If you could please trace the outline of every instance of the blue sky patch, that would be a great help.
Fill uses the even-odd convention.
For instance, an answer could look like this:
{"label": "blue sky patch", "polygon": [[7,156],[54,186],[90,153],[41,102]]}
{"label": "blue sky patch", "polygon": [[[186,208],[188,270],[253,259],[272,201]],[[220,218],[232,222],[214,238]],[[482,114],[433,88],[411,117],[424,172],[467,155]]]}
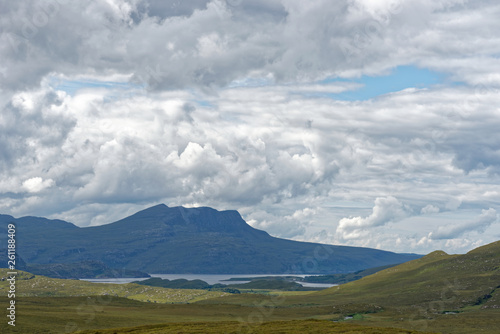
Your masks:
{"label": "blue sky patch", "polygon": [[[389,75],[381,76],[363,76],[360,79],[353,81],[364,85],[363,87],[356,90],[344,92],[339,94],[331,94],[330,97],[341,100],[355,101],[358,100],[367,100],[382,95],[403,90],[409,88],[424,88],[444,82],[443,81],[444,77],[442,74],[414,66],[398,66]],[[332,79],[329,83],[334,82]]]}
{"label": "blue sky patch", "polygon": [[140,85],[128,82],[101,81],[95,80],[66,80],[54,78],[50,78],[50,84],[54,89],[59,90],[65,91],[68,95],[74,96],[77,91],[82,89],[93,88],[101,88],[114,89],[125,90],[142,88],[142,86]]}

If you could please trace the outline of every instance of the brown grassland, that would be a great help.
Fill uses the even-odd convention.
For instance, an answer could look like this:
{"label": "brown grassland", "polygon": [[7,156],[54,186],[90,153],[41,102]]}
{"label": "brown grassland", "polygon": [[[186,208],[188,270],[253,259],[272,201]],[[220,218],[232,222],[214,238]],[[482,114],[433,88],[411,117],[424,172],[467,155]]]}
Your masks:
{"label": "brown grassland", "polygon": [[[146,287],[129,284],[106,287],[86,282],[50,279],[26,274],[20,275],[17,285],[16,306],[16,327],[7,326],[7,317],[0,325],[0,333],[65,333],[74,332],[87,333],[312,333],[448,333],[452,334],[487,333],[498,333],[500,326],[500,241],[477,249],[463,255],[448,255],[443,252],[434,252],[420,259],[411,261],[346,284],[317,292],[298,292],[262,291],[258,293],[198,295],[199,291],[162,289],[152,290],[140,290]],[[1,297],[0,305],[8,305],[8,298]],[[0,287],[5,292],[7,282],[2,281]]]}

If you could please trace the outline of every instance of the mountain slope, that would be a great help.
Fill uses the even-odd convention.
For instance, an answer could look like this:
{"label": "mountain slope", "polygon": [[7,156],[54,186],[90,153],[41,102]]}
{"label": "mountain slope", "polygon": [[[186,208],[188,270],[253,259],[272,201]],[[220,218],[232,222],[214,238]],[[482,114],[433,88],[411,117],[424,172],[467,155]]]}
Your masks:
{"label": "mountain slope", "polygon": [[[270,236],[265,232],[252,228],[243,220],[237,211],[219,211],[204,207],[198,208],[168,207],[162,204],[155,206],[113,223],[95,227],[79,228],[67,222],[30,217],[16,219],[5,215],[0,216],[0,226],[5,226],[12,221],[16,224],[17,236],[17,250],[27,263],[67,263],[91,260],[101,261],[110,267],[145,271],[151,273],[229,273],[233,274],[284,273],[337,273],[355,271],[371,267],[405,262],[420,257],[412,254],[401,254],[366,248],[325,245],[281,239]],[[0,249],[5,241],[0,239]]]}
{"label": "mountain slope", "polygon": [[436,251],[424,257],[384,270],[363,278],[357,281],[324,290],[314,294],[311,298],[317,302],[354,303],[370,303],[394,307],[414,307],[419,306],[435,311],[453,310],[467,307],[500,308],[499,298],[500,292],[500,241],[475,249],[464,255],[449,255],[441,251]]}
{"label": "mountain slope", "polygon": [[459,334],[482,333],[499,334],[500,321],[500,241],[470,251],[463,255],[449,255],[441,251],[435,251],[426,256],[376,273],[356,281],[305,295],[290,295],[280,298],[261,295],[234,295],[198,302],[203,305],[211,305],[213,309],[222,304],[237,307],[252,305],[269,305],[276,315],[283,310],[292,313],[311,312],[319,319],[344,321],[371,326],[395,327],[411,330],[424,330],[447,334]]}

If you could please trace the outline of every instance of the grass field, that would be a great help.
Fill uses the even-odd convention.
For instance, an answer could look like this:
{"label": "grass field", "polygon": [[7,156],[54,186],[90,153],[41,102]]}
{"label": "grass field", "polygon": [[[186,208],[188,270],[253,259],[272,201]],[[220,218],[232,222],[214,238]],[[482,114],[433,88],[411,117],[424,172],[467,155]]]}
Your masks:
{"label": "grass field", "polygon": [[[162,304],[146,303],[123,298],[107,296],[93,297],[30,297],[17,299],[17,322],[15,328],[9,327],[5,321],[0,323],[0,333],[66,333],[86,330],[90,333],[148,333],[148,330],[155,330],[160,333],[160,329],[167,333],[173,328],[179,333],[225,333],[216,329],[219,323],[224,323],[223,327],[229,333],[265,333],[263,325],[269,322],[276,323],[276,332],[284,325],[275,322],[299,320],[304,321],[313,319],[325,321],[301,333],[322,333],[332,329],[330,325],[336,324],[351,325],[362,325],[362,329],[355,327],[346,327],[353,333],[377,333],[372,327],[379,327],[399,329],[391,333],[406,333],[413,331],[435,332],[455,334],[486,333],[491,334],[498,333],[498,323],[500,316],[500,309],[489,309],[471,308],[458,314],[423,314],[419,308],[411,309],[388,308],[375,313],[363,313],[367,305],[352,305],[340,313],[331,306],[273,307],[271,303],[254,300],[253,306],[245,306],[226,304]],[[0,305],[7,305],[7,298],[0,298]],[[391,334],[388,328],[377,332]],[[345,320],[345,315],[352,315],[353,319]],[[104,331],[112,328],[122,328],[122,330]],[[139,326],[150,326],[152,325],[161,327],[149,327],[135,328]],[[272,297],[267,296],[247,295],[251,297]],[[336,327],[339,330],[345,327]]]}
{"label": "grass field", "polygon": [[[85,281],[48,278],[43,276],[34,275],[18,271],[19,275],[16,281],[18,296],[23,297],[67,297],[107,295],[155,303],[189,303],[210,298],[215,298],[227,295],[227,293],[216,291],[181,289],[172,289],[147,286],[129,283],[130,284],[93,283]],[[5,280],[0,282],[0,295],[5,296],[9,283]],[[6,278],[8,269],[0,269],[0,278]]]}
{"label": "grass field", "polygon": [[[263,322],[278,320],[291,320],[312,318],[319,314],[328,314],[330,307],[308,308],[274,308],[269,305],[261,304],[255,304],[248,306],[225,304],[209,305],[196,303],[192,304],[166,304],[141,302],[119,297],[105,296],[95,296],[91,297],[20,297],[16,299],[17,311],[17,322],[15,328],[9,328],[6,322],[0,322],[0,333],[61,333],[82,330],[99,329],[183,322],[187,323],[198,322],[235,322],[242,323],[251,328],[257,327]],[[0,305],[8,305],[8,298],[0,298]],[[273,297],[253,294],[248,297],[261,296],[268,298]]]}
{"label": "grass field", "polygon": [[[0,333],[60,333],[82,331],[87,333],[291,333],[410,333],[414,331],[433,332],[447,334],[466,334],[475,333],[498,334],[500,326],[500,241],[477,249],[464,255],[448,255],[443,252],[434,252],[423,258],[384,270],[360,280],[317,292],[257,290],[239,294],[227,294],[202,290],[176,290],[143,286],[134,284],[101,284],[71,280],[59,280],[39,277],[26,273],[20,274],[17,281],[16,309],[17,323],[15,328],[9,328],[6,321],[0,323]],[[4,280],[0,285],[2,296],[6,295],[8,283]],[[0,305],[7,306],[9,301],[6,297],[0,297]]]}
{"label": "grass field", "polygon": [[400,334],[425,333],[423,332],[411,331],[389,328],[380,328],[341,323],[337,323],[329,321],[314,320],[301,320],[283,321],[265,322],[258,325],[252,326],[236,322],[208,323],[177,323],[138,327],[134,328],[115,329],[100,331],[83,331],[78,334],[117,334],[122,333],[145,334],[176,333],[204,333],[211,334],[231,333],[280,334],[294,334],[313,333],[320,334],[325,333],[362,334],[379,334],[383,333],[392,334]]}

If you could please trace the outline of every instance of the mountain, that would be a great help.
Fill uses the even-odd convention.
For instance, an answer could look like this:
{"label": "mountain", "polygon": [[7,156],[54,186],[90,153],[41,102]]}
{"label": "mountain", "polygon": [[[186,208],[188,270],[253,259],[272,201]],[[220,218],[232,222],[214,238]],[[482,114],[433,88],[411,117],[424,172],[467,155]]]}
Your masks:
{"label": "mountain", "polygon": [[147,274],[136,270],[129,270],[125,269],[119,270],[115,270],[106,266],[103,262],[94,260],[88,260],[75,263],[66,263],[62,264],[58,263],[54,264],[28,264],[25,270],[36,275],[42,275],[47,277],[63,279],[87,279],[120,278],[132,278],[151,277]]}
{"label": "mountain", "polygon": [[[151,276],[141,271],[123,269],[121,270],[117,270],[110,268],[100,261],[90,260],[73,263],[34,264],[27,264],[19,254],[16,254],[15,262],[14,265],[16,270],[26,271],[33,274],[62,279],[76,279],[83,278],[87,279],[100,278],[140,278],[149,277]],[[0,268],[9,268],[10,263],[8,256],[8,249],[0,249]]]}
{"label": "mountain", "polygon": [[[137,270],[153,273],[244,274],[279,274],[286,273],[305,274],[322,273],[327,274],[351,272],[372,267],[405,262],[421,256],[413,254],[400,254],[368,248],[326,245],[288,240],[273,237],[263,231],[252,228],[245,222],[237,211],[219,211],[206,207],[193,208],[175,207],[170,208],[162,204],[144,210],[116,222],[100,226],[81,228],[64,221],[33,217],[14,218],[6,215],[0,215],[0,226],[5,229],[10,222],[16,224],[16,250],[29,264],[70,263],[92,260],[101,261],[111,268]],[[0,238],[0,248],[7,248],[7,238]]]}
{"label": "mountain", "polygon": [[[0,249],[0,268],[8,268],[11,264],[9,261],[8,254],[8,250],[9,249],[5,248],[4,249]],[[15,259],[14,267],[19,270],[27,270],[27,265],[23,259],[18,254]]]}
{"label": "mountain", "polygon": [[310,296],[310,300],[321,301],[328,304],[336,303],[365,304],[370,303],[388,307],[409,308],[413,309],[420,307],[431,313],[465,309],[472,307],[483,309],[500,309],[500,240],[493,243],[477,248],[463,255],[449,255],[442,251],[435,251],[423,257],[376,273],[359,280],[321,291]]}

